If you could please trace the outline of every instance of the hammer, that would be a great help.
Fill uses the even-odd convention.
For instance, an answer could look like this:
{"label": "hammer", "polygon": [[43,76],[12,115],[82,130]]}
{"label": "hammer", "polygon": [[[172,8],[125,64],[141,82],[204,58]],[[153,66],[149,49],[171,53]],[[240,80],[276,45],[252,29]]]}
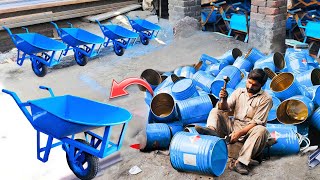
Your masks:
{"label": "hammer", "polygon": [[224,82],[224,84],[223,89],[226,90],[226,86],[227,84],[230,80],[231,79],[227,76],[223,76]]}

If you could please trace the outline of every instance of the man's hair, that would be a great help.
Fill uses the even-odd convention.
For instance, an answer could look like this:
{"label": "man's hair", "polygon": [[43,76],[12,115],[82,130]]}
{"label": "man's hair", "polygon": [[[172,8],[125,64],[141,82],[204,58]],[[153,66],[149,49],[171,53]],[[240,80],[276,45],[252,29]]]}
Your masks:
{"label": "man's hair", "polygon": [[258,81],[261,85],[261,86],[265,86],[264,85],[266,82],[268,78],[267,74],[263,71],[265,70],[259,69],[253,69],[253,71],[252,69],[248,75],[248,79],[250,79]]}

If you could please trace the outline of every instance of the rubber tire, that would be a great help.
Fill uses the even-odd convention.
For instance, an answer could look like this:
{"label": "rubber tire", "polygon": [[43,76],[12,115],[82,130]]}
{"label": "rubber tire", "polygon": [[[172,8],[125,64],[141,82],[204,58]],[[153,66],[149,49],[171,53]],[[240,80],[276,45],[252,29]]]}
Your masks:
{"label": "rubber tire", "polygon": [[149,43],[149,39],[143,36],[142,37],[141,35],[140,40],[143,45],[148,45]]}
{"label": "rubber tire", "polygon": [[[89,169],[87,173],[83,175],[80,174],[75,171],[74,168],[73,164],[69,161],[68,154],[66,154],[67,162],[69,167],[72,171],[79,179],[84,180],[89,180],[94,178],[97,174],[99,170],[99,159],[96,157],[92,155],[85,152],[83,152],[81,153],[85,156],[84,159],[84,163],[83,161],[82,166],[86,161],[87,163],[87,169],[85,170]],[[74,139],[77,141],[90,146],[90,144],[86,141],[82,139]],[[78,150],[78,148],[75,148],[75,152],[79,151]],[[79,156],[80,157],[83,155]]]}
{"label": "rubber tire", "polygon": [[[47,73],[48,69],[46,65],[41,62],[40,62],[36,60],[35,61],[37,63],[38,64],[34,65],[34,61],[33,60],[31,63],[32,69],[35,74],[39,77],[44,77]],[[36,72],[35,68],[36,68],[41,72]],[[35,67],[35,66],[39,66],[40,67]]]}
{"label": "rubber tire", "polygon": [[[114,51],[116,55],[121,56],[124,54],[125,50],[123,47],[116,45],[114,47]],[[118,50],[116,49],[121,48]]]}
{"label": "rubber tire", "polygon": [[[79,51],[76,51],[74,55],[75,60],[77,64],[81,66],[85,66],[86,65],[88,61],[88,57],[83,54]],[[80,61],[79,59],[80,57]]]}

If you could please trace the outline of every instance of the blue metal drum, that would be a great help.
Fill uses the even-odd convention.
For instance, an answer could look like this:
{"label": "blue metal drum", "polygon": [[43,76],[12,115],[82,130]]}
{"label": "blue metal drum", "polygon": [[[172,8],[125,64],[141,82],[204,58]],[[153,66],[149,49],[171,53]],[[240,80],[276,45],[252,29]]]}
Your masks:
{"label": "blue metal drum", "polygon": [[196,88],[196,86],[192,79],[182,79],[175,83],[172,87],[172,95],[174,96],[175,100],[184,100],[193,97],[199,96],[198,92]]}
{"label": "blue metal drum", "polygon": [[241,72],[237,67],[231,65],[227,66],[223,69],[220,72],[213,82],[211,88],[211,93],[217,97],[219,96],[219,93],[224,84],[223,76],[227,76],[231,79],[230,80],[227,84],[227,87],[230,88],[235,88],[241,80]]}
{"label": "blue metal drum", "polygon": [[[162,80],[160,74],[156,71],[152,69],[147,69],[143,71],[140,77],[141,78],[145,80],[149,83],[153,90],[155,90],[156,87],[160,84]],[[139,86],[139,89],[142,91],[146,91],[146,88],[142,86]]]}
{"label": "blue metal drum", "polygon": [[256,61],[265,56],[267,56],[261,52],[257,49],[255,48],[251,48],[247,54],[246,54],[245,58],[251,62],[253,64],[255,64]]}
{"label": "blue metal drum", "polygon": [[171,133],[170,129],[168,125],[163,123],[156,123],[152,124],[148,124],[146,128],[146,138],[147,142],[146,143],[146,147],[143,149],[148,151],[153,150],[159,150],[168,149],[170,144],[171,137]]}
{"label": "blue metal drum", "polygon": [[298,82],[302,85],[304,85],[308,87],[313,86],[320,85],[320,69],[318,68],[314,68],[316,69],[312,69],[299,73],[301,74],[296,74],[296,76],[295,76]]}
{"label": "blue metal drum", "polygon": [[196,68],[191,66],[184,66],[183,68],[182,66],[180,73],[176,75],[180,76],[178,77],[192,78],[193,76],[196,72]]}
{"label": "blue metal drum", "polygon": [[201,58],[200,56],[200,61],[201,61],[207,64],[215,64],[221,62],[219,60],[206,54],[202,54]]}
{"label": "blue metal drum", "polygon": [[[279,128],[273,128],[267,127],[267,129],[271,135],[277,142],[277,143],[271,146],[270,149],[270,155],[287,155],[298,154],[300,150],[300,146],[298,138],[295,131],[293,129],[289,128],[277,127]],[[266,151],[263,152],[266,153]]]}
{"label": "blue metal drum", "polygon": [[[171,88],[175,82],[177,82],[179,79],[179,77],[174,74],[172,74],[169,76],[154,89],[154,94],[157,94],[165,92],[169,93],[170,94],[169,92],[171,92]],[[169,91],[168,91],[167,87],[170,87]],[[165,89],[167,90],[164,90]]]}
{"label": "blue metal drum", "polygon": [[178,121],[175,122],[167,123],[168,127],[169,126],[171,133],[172,137],[173,136],[177,133],[184,130],[182,122]]}
{"label": "blue metal drum", "polygon": [[209,93],[211,90],[211,86],[215,78],[215,77],[204,71],[199,71],[194,74],[193,78],[194,82],[195,80],[196,86],[200,87],[203,91],[205,91]]}
{"label": "blue metal drum", "polygon": [[245,56],[241,56],[237,58],[233,64],[233,66],[234,66],[241,70],[243,69],[247,72],[251,72],[249,71],[253,68],[253,64],[248,60],[243,57]]}
{"label": "blue metal drum", "polygon": [[226,62],[222,62],[220,63],[212,64],[208,65],[206,69],[204,70],[207,72],[208,72],[214,76],[217,76],[221,70],[227,66],[228,66],[228,63]]}
{"label": "blue metal drum", "polygon": [[277,120],[284,124],[299,124],[304,122],[307,118],[311,116],[314,110],[314,105],[312,101],[308,97],[300,95],[297,95],[285,100],[281,103],[277,109]]}
{"label": "blue metal drum", "polygon": [[293,72],[291,73],[297,74],[301,73],[310,69],[310,65],[309,67],[307,60],[307,56],[305,52],[301,51],[296,51],[292,52],[287,54],[289,55],[285,56],[285,60],[287,65],[288,72]]}
{"label": "blue metal drum", "polygon": [[276,113],[277,111],[278,106],[282,103],[281,102],[277,97],[272,96],[273,105],[270,111],[269,112],[267,119],[267,121],[272,121],[276,119],[277,117]]}
{"label": "blue metal drum", "polygon": [[254,65],[258,67],[259,66],[263,66],[264,63],[273,63],[275,67],[275,70],[271,69],[273,68],[272,66],[268,65],[271,70],[275,71],[279,71],[283,69],[286,65],[286,63],[282,54],[278,52],[274,52],[276,53],[273,53],[267,56],[262,57],[262,58],[257,61],[256,61]]}
{"label": "blue metal drum", "polygon": [[276,96],[277,97],[281,100],[284,100],[296,95],[301,95],[303,94],[302,89],[300,85],[296,80],[293,74],[291,73],[280,73],[272,79],[270,86],[270,88]]}
{"label": "blue metal drum", "polygon": [[179,171],[196,172],[209,175],[220,176],[224,171],[226,167],[228,158],[228,152],[226,142],[222,139],[218,137],[212,136],[200,135],[187,132],[178,132],[173,138],[170,145],[170,160],[173,168]]}
{"label": "blue metal drum", "polygon": [[215,58],[217,59],[221,62],[227,62],[228,65],[232,65],[237,58],[243,55],[242,54],[242,53],[240,49],[236,48],[233,49],[228,51],[221,56]]}
{"label": "blue metal drum", "polygon": [[320,108],[317,108],[314,112],[310,120],[310,124],[315,127],[319,132],[320,130]]}
{"label": "blue metal drum", "polygon": [[155,96],[154,96],[151,102],[151,111],[155,121],[161,123],[171,122],[176,120],[176,116],[175,105],[174,100],[172,96],[166,93],[161,93]]}
{"label": "blue metal drum", "polygon": [[218,101],[219,100],[212,95],[203,95],[205,96],[200,96],[188,99],[181,101],[176,102],[176,107],[178,115],[179,120],[185,125],[201,122],[206,122],[210,112],[214,106],[215,106]]}
{"label": "blue metal drum", "polygon": [[199,134],[196,130],[194,126],[190,127],[186,127],[184,128],[184,132],[194,133],[195,134]]}
{"label": "blue metal drum", "polygon": [[308,96],[313,102],[315,106],[319,107],[320,105],[320,85],[316,85],[318,86],[312,86],[307,88],[308,94],[310,96]]}

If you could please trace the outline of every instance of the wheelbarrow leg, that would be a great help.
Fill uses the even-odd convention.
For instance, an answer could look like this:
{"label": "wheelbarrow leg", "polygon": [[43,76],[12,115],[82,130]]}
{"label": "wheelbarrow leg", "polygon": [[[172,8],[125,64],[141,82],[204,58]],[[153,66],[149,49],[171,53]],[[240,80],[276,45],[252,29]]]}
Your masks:
{"label": "wheelbarrow leg", "polygon": [[[49,135],[48,137],[48,141],[47,142],[46,147],[42,148],[40,146],[40,131],[37,131],[37,156],[38,160],[42,161],[43,162],[47,162],[48,160],[49,154],[50,152],[53,139],[53,137]],[[45,151],[43,158],[42,156],[41,158],[40,153],[43,151]]]}

